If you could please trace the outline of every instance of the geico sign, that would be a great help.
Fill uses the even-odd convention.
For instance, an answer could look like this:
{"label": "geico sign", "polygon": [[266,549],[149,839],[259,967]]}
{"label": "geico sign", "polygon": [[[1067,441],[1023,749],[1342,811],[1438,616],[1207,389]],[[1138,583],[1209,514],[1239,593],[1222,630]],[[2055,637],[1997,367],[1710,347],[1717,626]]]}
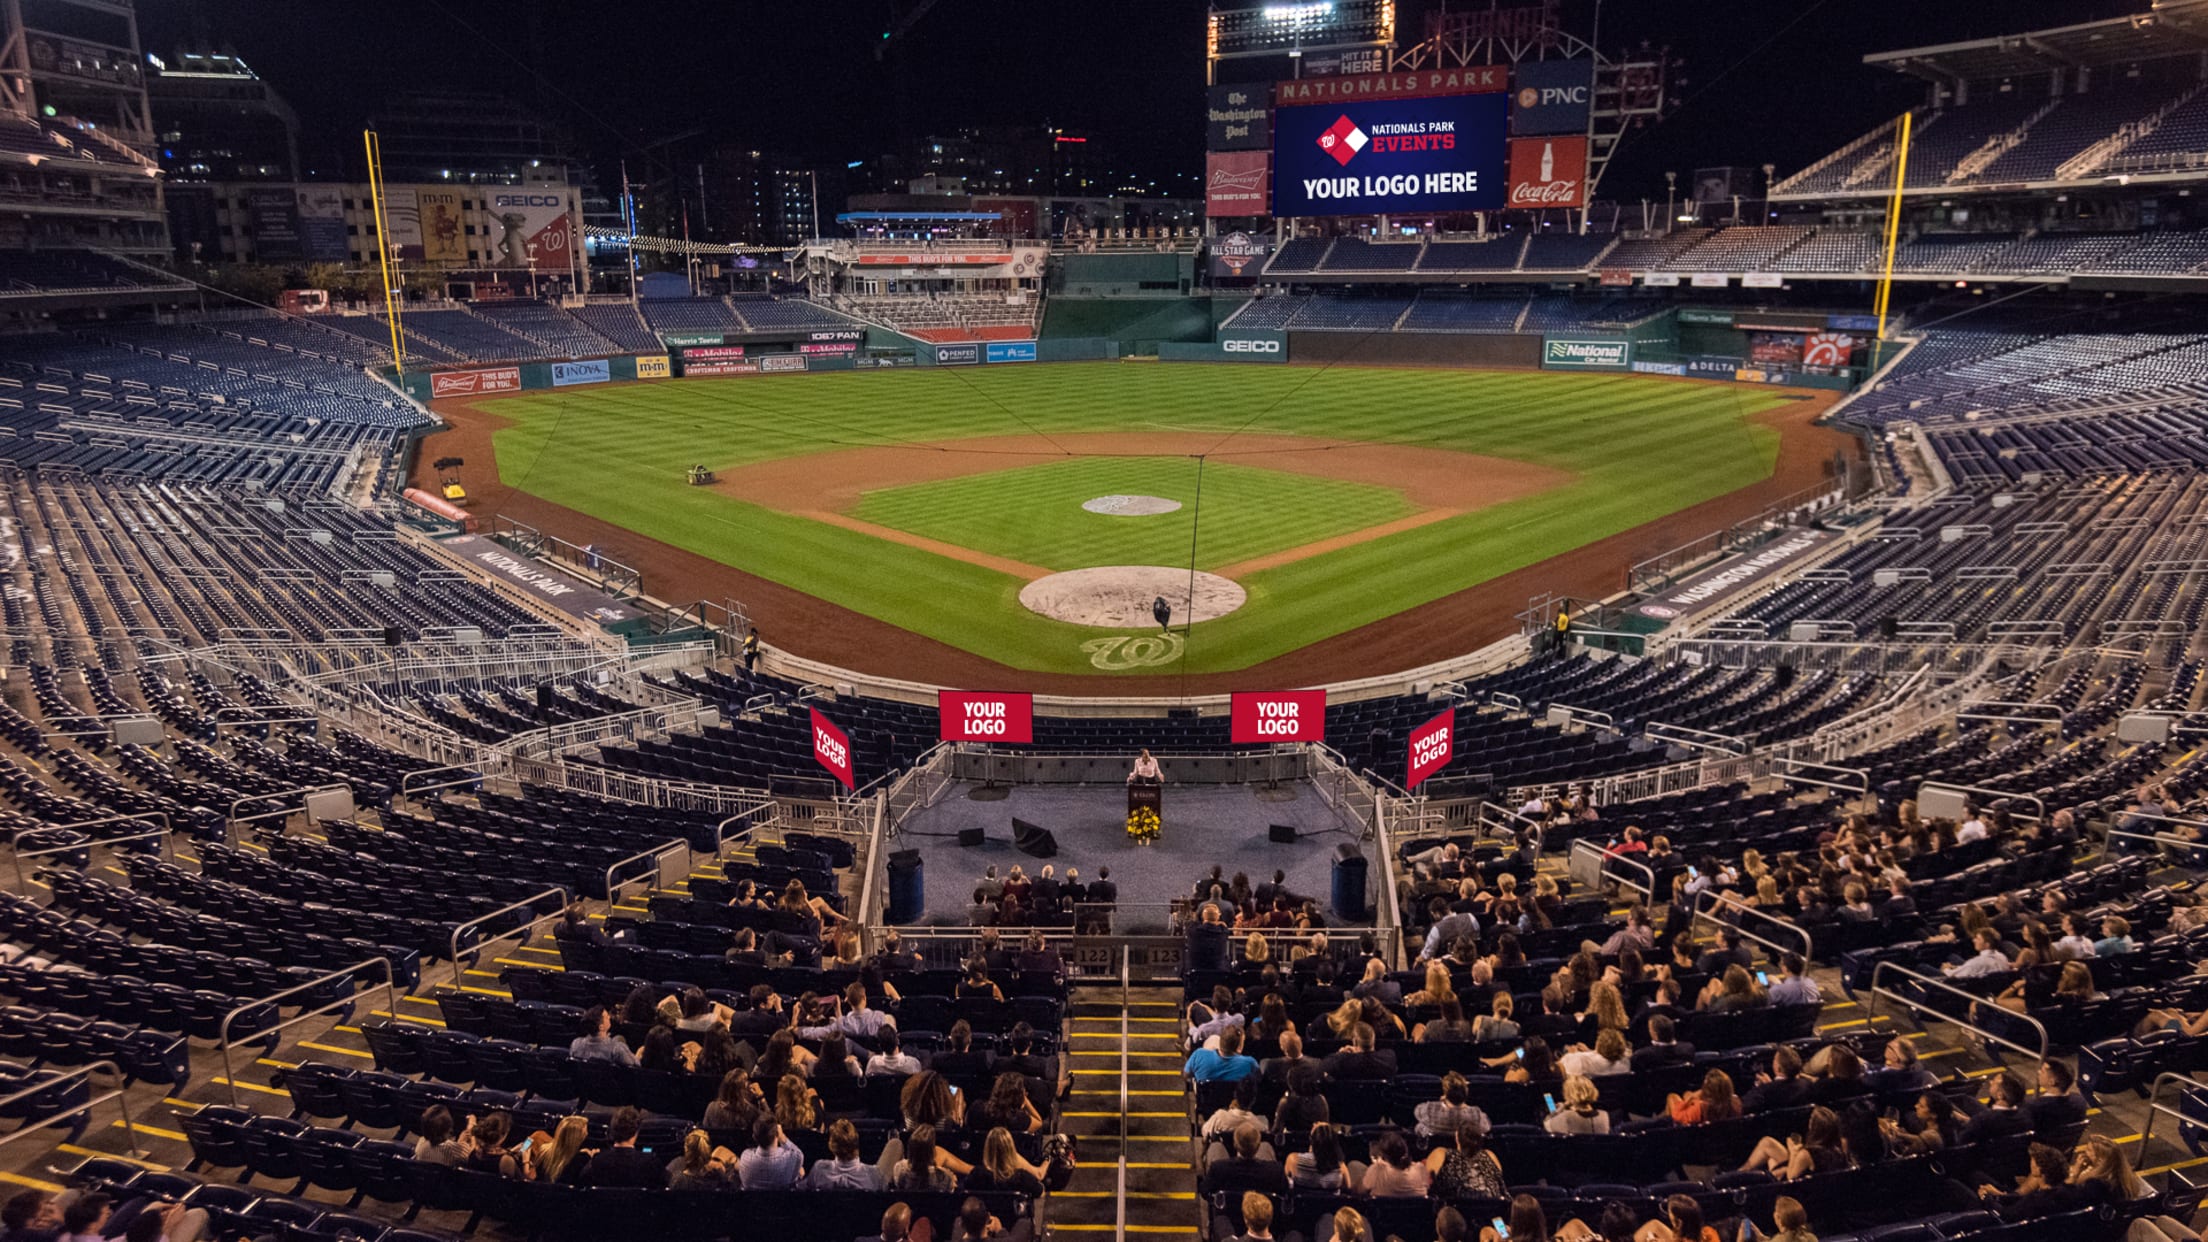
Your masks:
{"label": "geico sign", "polygon": [[493,204],[498,207],[561,207],[566,205],[560,196],[538,195],[497,194],[493,196]]}
{"label": "geico sign", "polygon": [[1221,351],[1232,353],[1281,353],[1281,342],[1274,340],[1242,339],[1229,339],[1221,342]]}

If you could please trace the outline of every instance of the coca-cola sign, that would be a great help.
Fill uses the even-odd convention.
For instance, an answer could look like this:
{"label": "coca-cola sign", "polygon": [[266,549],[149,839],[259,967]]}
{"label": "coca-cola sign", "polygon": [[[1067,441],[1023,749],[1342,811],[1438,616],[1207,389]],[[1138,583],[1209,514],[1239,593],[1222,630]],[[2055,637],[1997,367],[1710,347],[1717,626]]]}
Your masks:
{"label": "coca-cola sign", "polygon": [[1584,207],[1586,203],[1587,140],[1584,135],[1514,139],[1510,142],[1508,207],[1524,209]]}

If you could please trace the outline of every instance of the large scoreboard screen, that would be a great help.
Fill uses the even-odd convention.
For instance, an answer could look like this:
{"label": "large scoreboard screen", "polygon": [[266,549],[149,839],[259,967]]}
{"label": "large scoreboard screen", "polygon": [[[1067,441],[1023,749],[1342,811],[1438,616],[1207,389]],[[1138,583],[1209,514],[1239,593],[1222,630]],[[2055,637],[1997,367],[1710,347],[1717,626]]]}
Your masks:
{"label": "large scoreboard screen", "polygon": [[1402,99],[1351,100],[1277,108],[1273,122],[1273,215],[1280,217],[1377,214],[1426,215],[1502,208],[1506,203],[1508,96],[1498,91]]}

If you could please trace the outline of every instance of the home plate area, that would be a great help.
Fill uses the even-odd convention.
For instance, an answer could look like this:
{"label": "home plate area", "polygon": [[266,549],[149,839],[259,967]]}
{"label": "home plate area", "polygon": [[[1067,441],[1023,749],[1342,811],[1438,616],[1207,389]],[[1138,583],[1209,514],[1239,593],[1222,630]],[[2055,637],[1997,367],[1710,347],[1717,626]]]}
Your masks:
{"label": "home plate area", "polygon": [[1173,609],[1172,623],[1212,620],[1241,608],[1248,593],[1233,580],[1199,571],[1192,576],[1186,567],[1152,566],[1104,566],[1051,574],[1028,583],[1019,594],[1020,603],[1031,611],[1052,619],[1097,628],[1152,629],[1159,627],[1153,612],[1154,600],[1163,597]]}

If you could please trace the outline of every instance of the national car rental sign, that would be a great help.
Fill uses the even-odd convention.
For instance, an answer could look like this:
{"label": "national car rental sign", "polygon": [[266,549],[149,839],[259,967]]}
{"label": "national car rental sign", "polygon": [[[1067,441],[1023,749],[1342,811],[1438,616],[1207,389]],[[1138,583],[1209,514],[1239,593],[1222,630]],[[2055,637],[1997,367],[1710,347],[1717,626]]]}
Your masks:
{"label": "national car rental sign", "polygon": [[1447,765],[1453,756],[1453,735],[1454,709],[1444,711],[1413,730],[1409,737],[1406,789],[1415,789],[1427,778]]}
{"label": "national car rental sign", "polygon": [[939,691],[940,738],[952,742],[1032,743],[1033,738],[1033,700],[1031,694],[1019,693]]}
{"label": "national car rental sign", "polygon": [[1283,742],[1323,742],[1326,693],[1322,690],[1275,692],[1234,692],[1231,697],[1231,739],[1234,744],[1253,744]]}
{"label": "national car rental sign", "polygon": [[848,735],[817,709],[809,709],[815,759],[818,763],[836,777],[847,790],[855,788],[855,771]]}

